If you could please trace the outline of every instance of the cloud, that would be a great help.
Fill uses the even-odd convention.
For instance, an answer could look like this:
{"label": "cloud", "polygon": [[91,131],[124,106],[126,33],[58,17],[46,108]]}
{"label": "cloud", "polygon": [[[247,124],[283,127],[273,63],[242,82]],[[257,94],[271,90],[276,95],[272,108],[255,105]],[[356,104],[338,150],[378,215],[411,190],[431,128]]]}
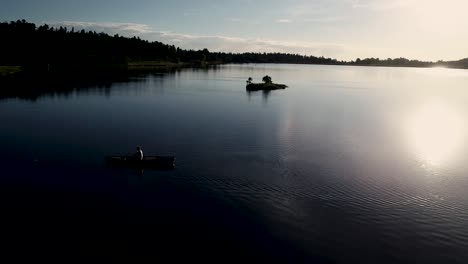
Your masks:
{"label": "cloud", "polygon": [[232,22],[240,22],[243,21],[239,18],[228,18],[225,20]]}
{"label": "cloud", "polygon": [[276,23],[292,23],[292,20],[288,19],[280,19],[276,20]]}
{"label": "cloud", "polygon": [[115,32],[115,34],[120,34],[120,32],[124,32],[128,34],[143,34],[151,32],[152,30],[150,26],[144,24],[128,23],[107,23],[87,22],[67,21],[62,22],[53,22],[48,25],[57,27],[61,26],[69,28],[92,30],[98,32],[105,32],[111,34]]}
{"label": "cloud", "polygon": [[211,51],[234,52],[272,52],[293,53],[305,55],[323,56],[327,57],[340,58],[350,53],[349,47],[340,44],[299,41],[287,41],[259,38],[247,38],[217,35],[202,35],[186,34],[168,31],[155,31],[149,26],[145,24],[127,23],[107,23],[66,21],[64,22],[49,23],[49,25],[56,27],[63,26],[69,28],[73,27],[77,30],[89,30],[111,34],[117,34],[130,37],[135,36],[151,41],[157,41],[187,49],[192,49],[197,50],[206,48]]}
{"label": "cloud", "polygon": [[340,22],[345,20],[345,17],[341,16],[331,16],[329,17],[321,17],[307,18],[303,19],[304,22],[317,23],[329,23]]}
{"label": "cloud", "polygon": [[151,34],[147,34],[146,37],[153,40],[157,40],[166,43],[179,45],[184,48],[195,49],[200,49],[207,48],[211,51],[238,52],[278,52],[293,53],[313,55],[327,55],[329,56],[341,54],[344,50],[343,46],[334,44],[330,44],[303,42],[294,42],[282,41],[258,38],[245,38],[225,36],[195,35],[177,33],[173,32],[152,32]]}
{"label": "cloud", "polygon": [[346,2],[350,3],[353,8],[358,9],[368,9],[376,11],[387,11],[389,10],[403,8],[413,4],[414,0],[346,0]]}

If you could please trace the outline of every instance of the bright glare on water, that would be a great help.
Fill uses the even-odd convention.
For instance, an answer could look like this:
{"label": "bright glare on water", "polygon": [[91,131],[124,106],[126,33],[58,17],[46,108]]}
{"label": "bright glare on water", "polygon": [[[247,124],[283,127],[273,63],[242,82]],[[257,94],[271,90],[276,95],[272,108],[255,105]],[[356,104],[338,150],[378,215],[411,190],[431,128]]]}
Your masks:
{"label": "bright glare on water", "polygon": [[421,162],[426,162],[431,165],[438,166],[442,166],[447,165],[462,154],[466,134],[465,121],[457,111],[446,104],[434,102],[429,102],[418,107],[415,112],[410,114],[406,124],[408,136],[408,143],[417,157],[421,159]]}
{"label": "bright glare on water", "polygon": [[[259,261],[265,257],[286,262],[347,263],[467,263],[468,259],[468,122],[468,74],[467,70],[259,64],[255,65],[225,65],[210,69],[185,69],[171,73],[137,76],[125,82],[98,84],[59,92],[37,93],[19,98],[8,97],[0,99],[0,118],[3,122],[0,134],[2,172],[0,178],[3,207],[24,209],[5,212],[4,219],[11,219],[10,225],[24,231],[50,230],[35,237],[47,236],[79,245],[107,244],[117,249],[144,236],[154,243],[161,242],[165,247],[142,243],[126,249],[139,254],[156,248],[169,252],[177,244],[181,251],[199,254],[208,248],[232,257],[257,256]],[[176,169],[172,171],[145,170],[143,175],[130,169],[111,168],[103,162],[106,155],[132,152],[136,145],[141,145],[145,154],[176,155]],[[269,92],[245,92],[245,81],[251,76],[258,83],[265,74],[271,76],[274,82],[288,84],[288,89]],[[24,224],[24,219],[43,219],[36,227]],[[95,243],[85,239],[99,235]],[[84,226],[79,231],[67,226]]]}

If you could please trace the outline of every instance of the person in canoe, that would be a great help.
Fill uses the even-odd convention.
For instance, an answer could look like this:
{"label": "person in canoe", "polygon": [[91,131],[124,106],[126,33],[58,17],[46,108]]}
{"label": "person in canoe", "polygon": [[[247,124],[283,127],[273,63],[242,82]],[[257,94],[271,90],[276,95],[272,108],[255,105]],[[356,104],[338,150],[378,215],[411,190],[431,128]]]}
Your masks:
{"label": "person in canoe", "polygon": [[143,160],[143,152],[140,146],[138,146],[137,145],[136,150],[135,156],[134,154],[136,160],[141,160],[139,161]]}

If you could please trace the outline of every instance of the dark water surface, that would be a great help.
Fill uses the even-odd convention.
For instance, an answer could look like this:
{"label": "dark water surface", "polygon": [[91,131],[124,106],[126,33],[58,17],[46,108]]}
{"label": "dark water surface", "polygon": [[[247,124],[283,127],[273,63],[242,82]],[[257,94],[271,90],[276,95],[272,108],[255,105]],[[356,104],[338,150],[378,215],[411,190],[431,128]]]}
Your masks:
{"label": "dark water surface", "polygon": [[[463,70],[290,65],[227,65],[208,70],[187,69],[172,73],[132,77],[129,81],[71,90],[66,93],[45,93],[34,99],[4,98],[0,100],[0,130],[1,156],[0,197],[3,250],[21,258],[57,258],[68,261],[86,257],[137,262],[145,260],[203,260],[221,262],[256,260],[263,261],[321,263],[467,263],[468,256],[468,72]],[[132,151],[136,145],[142,145],[145,154],[177,155],[176,169],[171,171],[145,170],[143,176],[136,170],[107,167],[104,156]],[[250,76],[258,81],[267,73],[275,81],[289,85],[288,89],[267,93],[245,91],[245,80]]]}

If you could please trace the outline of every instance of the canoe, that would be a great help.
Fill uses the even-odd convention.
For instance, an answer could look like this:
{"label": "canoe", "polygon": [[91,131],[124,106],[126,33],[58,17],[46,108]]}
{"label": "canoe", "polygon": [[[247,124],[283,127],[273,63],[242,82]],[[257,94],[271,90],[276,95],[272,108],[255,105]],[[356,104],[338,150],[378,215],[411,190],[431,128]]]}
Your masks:
{"label": "canoe", "polygon": [[133,156],[110,156],[105,158],[109,165],[126,167],[143,168],[162,168],[169,169],[175,167],[175,156],[144,156],[143,160],[138,160]]}

